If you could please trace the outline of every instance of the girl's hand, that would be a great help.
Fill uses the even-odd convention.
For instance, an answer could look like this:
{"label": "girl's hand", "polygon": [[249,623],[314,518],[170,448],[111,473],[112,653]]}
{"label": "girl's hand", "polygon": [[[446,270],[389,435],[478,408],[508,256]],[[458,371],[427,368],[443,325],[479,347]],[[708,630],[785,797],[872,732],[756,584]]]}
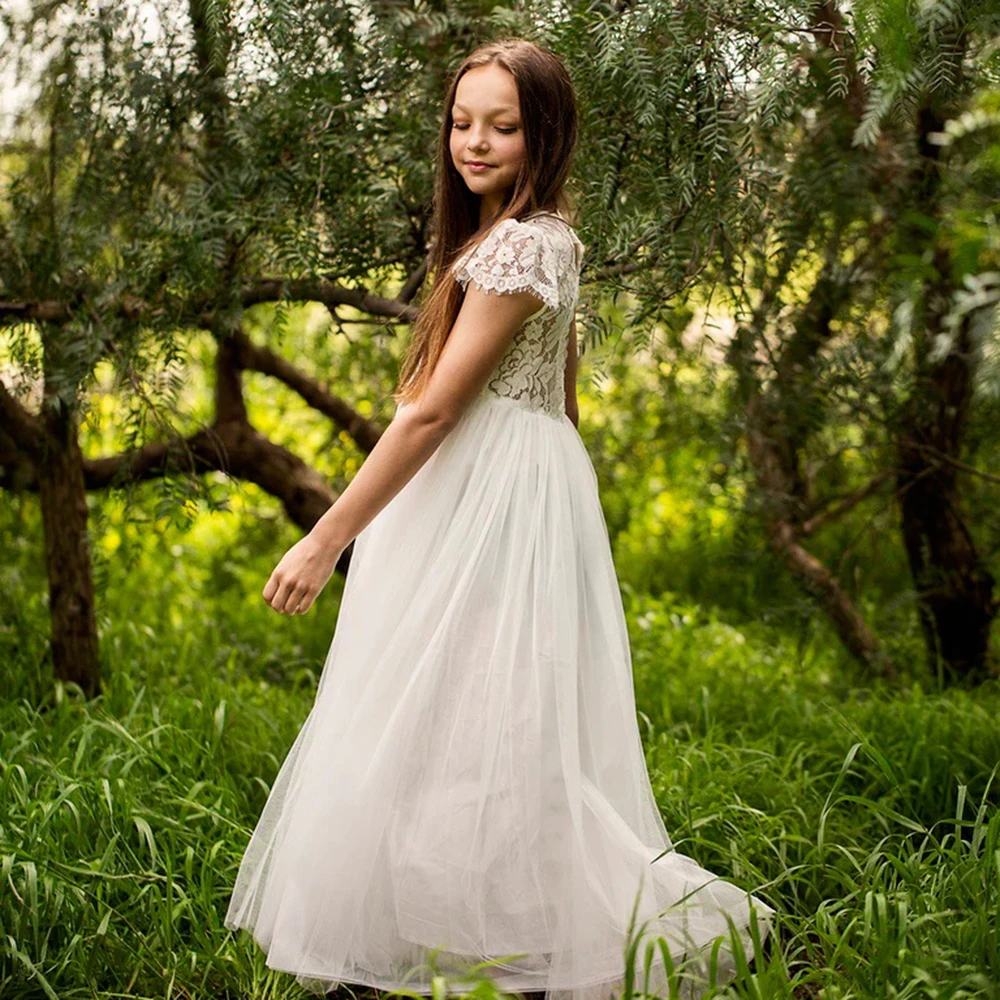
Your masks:
{"label": "girl's hand", "polygon": [[323,546],[313,535],[307,535],[288,550],[272,573],[263,591],[264,600],[275,610],[284,614],[306,613],[332,574],[344,549],[336,546]]}

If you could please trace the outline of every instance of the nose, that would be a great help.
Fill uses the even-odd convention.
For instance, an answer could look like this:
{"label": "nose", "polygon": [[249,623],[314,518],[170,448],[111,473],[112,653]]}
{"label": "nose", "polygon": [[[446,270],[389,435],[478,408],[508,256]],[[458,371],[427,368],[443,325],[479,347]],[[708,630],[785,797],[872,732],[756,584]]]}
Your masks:
{"label": "nose", "polygon": [[470,129],[468,146],[470,150],[474,150],[481,151],[489,147],[485,140],[486,136],[484,132],[478,132]]}

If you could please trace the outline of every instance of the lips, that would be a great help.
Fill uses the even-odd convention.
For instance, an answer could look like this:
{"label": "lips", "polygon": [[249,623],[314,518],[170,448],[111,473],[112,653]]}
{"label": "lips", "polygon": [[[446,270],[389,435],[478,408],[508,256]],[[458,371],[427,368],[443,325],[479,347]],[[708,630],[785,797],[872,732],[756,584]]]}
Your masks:
{"label": "lips", "polygon": [[485,166],[489,167],[494,165],[484,163],[481,161],[466,161],[466,165],[473,166]]}

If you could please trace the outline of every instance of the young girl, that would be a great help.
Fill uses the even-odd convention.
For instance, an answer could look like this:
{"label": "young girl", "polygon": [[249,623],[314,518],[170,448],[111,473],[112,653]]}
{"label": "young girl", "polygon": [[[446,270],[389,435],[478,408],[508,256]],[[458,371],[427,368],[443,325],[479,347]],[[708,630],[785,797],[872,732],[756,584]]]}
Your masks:
{"label": "young girl", "polygon": [[[429,993],[435,968],[460,988],[480,962],[502,991],[543,992],[553,1000],[604,1000],[621,984],[630,919],[666,941],[675,963],[697,959],[734,924],[748,952],[755,909],[763,940],[772,908],[673,849],[650,787],[637,721],[626,625],[594,470],[576,429],[574,317],[583,247],[570,223],[563,188],[577,136],[576,101],[560,59],[526,40],[484,45],[462,63],[447,94],[440,142],[431,264],[436,279],[418,320],[400,379],[395,417],[351,483],[313,530],[284,556],[263,591],[268,604],[282,613],[306,612],[352,538],[355,543],[336,628],[312,709],[281,768],[242,862],[224,924],[250,929],[272,968],[293,973],[305,987],[322,993],[344,982]],[[650,983],[668,993],[659,950]]]}

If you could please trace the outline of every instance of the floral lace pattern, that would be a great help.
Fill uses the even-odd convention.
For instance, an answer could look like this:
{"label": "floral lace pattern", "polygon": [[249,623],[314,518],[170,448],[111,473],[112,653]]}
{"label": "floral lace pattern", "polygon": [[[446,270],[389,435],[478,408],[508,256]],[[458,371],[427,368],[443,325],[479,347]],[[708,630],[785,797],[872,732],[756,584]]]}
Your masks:
{"label": "floral lace pattern", "polygon": [[584,247],[569,224],[552,214],[540,214],[522,220],[506,219],[493,228],[479,246],[459,257],[452,268],[463,289],[471,279],[486,293],[497,294],[530,291],[543,301],[543,307],[529,317],[515,335],[482,392],[514,400],[518,405],[558,416],[565,411],[564,372],[568,338],[578,296],[579,275]]}

